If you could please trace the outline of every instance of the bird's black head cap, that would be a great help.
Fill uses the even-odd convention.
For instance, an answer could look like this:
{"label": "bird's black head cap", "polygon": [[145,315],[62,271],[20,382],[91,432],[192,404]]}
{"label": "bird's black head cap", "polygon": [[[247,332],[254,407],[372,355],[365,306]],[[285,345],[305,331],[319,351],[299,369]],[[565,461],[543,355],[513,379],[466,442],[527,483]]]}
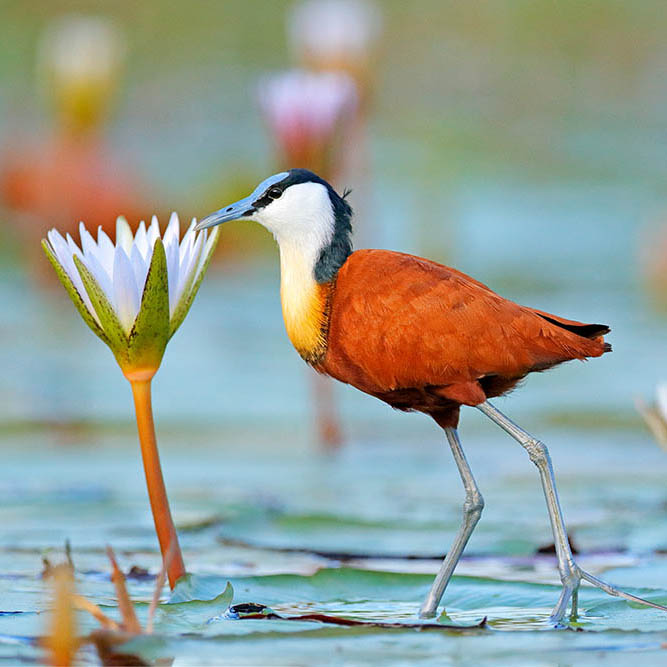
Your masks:
{"label": "bird's black head cap", "polygon": [[327,189],[332,207],[334,218],[334,232],[329,244],[322,249],[314,270],[315,279],[319,283],[325,283],[334,279],[338,271],[352,252],[352,227],[351,220],[353,211],[346,199],[350,192],[345,190],[341,197],[328,182],[309,170],[300,168],[290,169],[287,177],[276,185],[284,189],[294,184],[312,182],[321,184]]}

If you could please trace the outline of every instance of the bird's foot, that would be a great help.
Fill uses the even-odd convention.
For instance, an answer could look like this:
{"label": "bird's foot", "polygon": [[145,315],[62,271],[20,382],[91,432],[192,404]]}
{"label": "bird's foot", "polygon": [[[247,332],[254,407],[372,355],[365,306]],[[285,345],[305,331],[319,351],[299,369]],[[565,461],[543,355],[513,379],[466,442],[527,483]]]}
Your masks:
{"label": "bird's foot", "polygon": [[568,604],[571,600],[571,612],[569,618],[571,622],[576,621],[578,614],[577,606],[579,585],[582,580],[586,581],[610,595],[623,598],[632,602],[651,607],[667,612],[667,607],[644,599],[616,588],[582,569],[572,561],[567,571],[561,574],[563,586],[559,599],[550,617],[550,622],[557,627],[562,627]]}

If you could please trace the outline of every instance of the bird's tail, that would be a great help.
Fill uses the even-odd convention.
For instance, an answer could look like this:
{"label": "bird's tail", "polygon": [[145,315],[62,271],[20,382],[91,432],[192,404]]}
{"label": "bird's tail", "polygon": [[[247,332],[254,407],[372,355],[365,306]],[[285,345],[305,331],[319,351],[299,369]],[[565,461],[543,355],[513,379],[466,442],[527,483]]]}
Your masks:
{"label": "bird's tail", "polygon": [[602,324],[587,324],[558,317],[538,310],[533,311],[545,320],[558,327],[587,339],[603,342],[603,352],[609,352],[613,349],[610,344],[603,341],[603,336],[611,332],[610,326]]}

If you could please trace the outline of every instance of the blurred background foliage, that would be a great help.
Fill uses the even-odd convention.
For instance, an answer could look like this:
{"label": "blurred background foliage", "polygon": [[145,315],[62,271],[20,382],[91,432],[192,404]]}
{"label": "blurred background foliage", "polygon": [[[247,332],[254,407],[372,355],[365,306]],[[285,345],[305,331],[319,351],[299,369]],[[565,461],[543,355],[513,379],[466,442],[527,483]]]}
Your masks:
{"label": "blurred background foliage", "polygon": [[[593,179],[637,179],[661,188],[664,163],[660,141],[665,95],[665,16],[661,2],[562,1],[451,3],[422,1],[413,6],[391,1],[383,3],[385,26],[378,66],[373,127],[379,153],[396,159],[378,161],[392,179],[431,188],[434,180],[453,188],[452,180],[502,173],[540,180],[578,176]],[[250,181],[270,168],[267,140],[258,117],[254,86],[260,73],[290,64],[285,34],[286,2],[129,3],[2,2],[0,68],[3,84],[0,102],[5,133],[32,132],[49,127],[49,112],[35,95],[35,46],[46,24],[66,12],[104,13],[114,19],[128,42],[128,62],[109,131],[115,152],[131,157],[159,192],[154,203],[158,209],[176,208],[192,215],[219,203],[230,173],[247,172]]]}

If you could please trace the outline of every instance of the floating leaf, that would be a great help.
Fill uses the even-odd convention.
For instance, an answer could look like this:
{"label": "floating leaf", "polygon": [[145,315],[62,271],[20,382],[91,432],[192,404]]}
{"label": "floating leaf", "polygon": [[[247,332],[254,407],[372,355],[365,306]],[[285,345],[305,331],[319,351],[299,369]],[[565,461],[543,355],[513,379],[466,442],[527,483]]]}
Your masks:
{"label": "floating leaf", "polygon": [[169,598],[167,604],[171,605],[198,602],[204,602],[211,603],[217,606],[222,606],[226,609],[232,601],[234,593],[231,583],[227,581],[224,590],[220,593],[220,587],[215,584],[209,579],[190,574],[188,574],[179,579]]}

